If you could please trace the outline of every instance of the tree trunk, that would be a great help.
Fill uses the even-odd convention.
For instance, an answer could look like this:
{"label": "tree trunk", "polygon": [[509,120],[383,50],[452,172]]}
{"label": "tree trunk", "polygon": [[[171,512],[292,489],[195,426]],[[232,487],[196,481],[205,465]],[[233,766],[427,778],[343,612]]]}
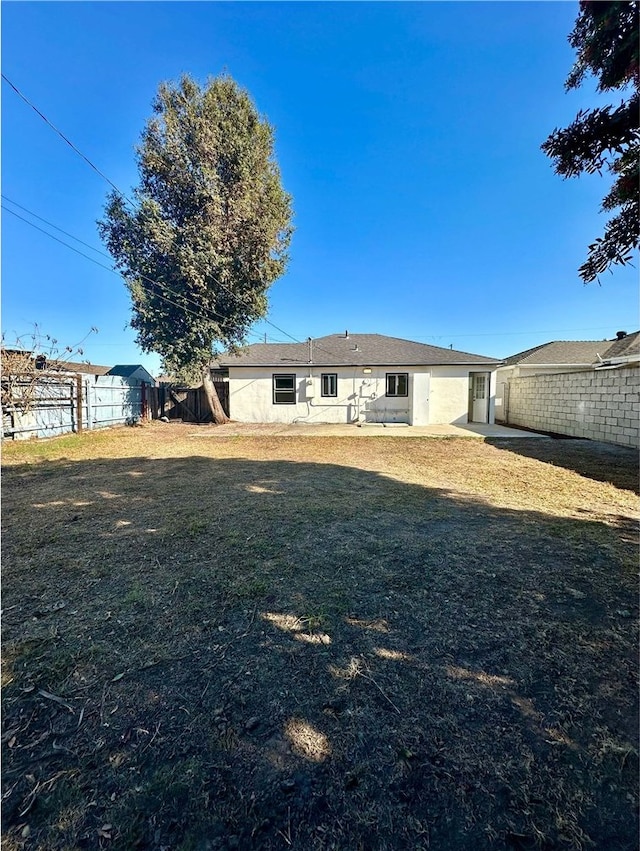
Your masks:
{"label": "tree trunk", "polygon": [[220,402],[211,374],[210,367],[205,365],[202,372],[203,385],[206,397],[213,419],[216,424],[222,424],[230,422],[230,418],[225,413]]}

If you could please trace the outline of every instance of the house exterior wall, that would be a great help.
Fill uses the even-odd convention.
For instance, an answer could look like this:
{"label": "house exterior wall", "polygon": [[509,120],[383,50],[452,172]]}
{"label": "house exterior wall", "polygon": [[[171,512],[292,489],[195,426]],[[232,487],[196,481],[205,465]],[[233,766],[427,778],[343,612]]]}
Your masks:
{"label": "house exterior wall", "polygon": [[613,370],[591,370],[587,372],[531,376],[512,379],[510,383],[508,424],[577,437],[603,441],[625,446],[640,448],[640,367],[624,367]]}
{"label": "house exterior wall", "polygon": [[430,398],[429,424],[466,424],[468,420],[469,394],[469,371],[483,371],[483,367],[479,366],[475,369],[470,367],[441,366],[432,368]]}
{"label": "house exterior wall", "polygon": [[[407,368],[391,367],[371,368],[371,373],[364,375],[362,367],[313,367],[283,364],[283,367],[261,367],[229,368],[229,393],[230,417],[241,422],[272,423],[276,422],[343,423],[362,421],[410,422],[413,376],[409,374],[409,395],[405,397],[385,397],[387,372],[407,372]],[[273,404],[273,374],[295,374],[296,404]],[[337,373],[337,397],[321,397],[321,377],[323,373]]]}
{"label": "house exterior wall", "polygon": [[[282,423],[302,422],[319,423],[393,422],[421,425],[467,422],[469,378],[469,371],[482,371],[483,367],[456,366],[410,367],[395,366],[371,367],[371,373],[364,374],[363,367],[323,367],[283,364],[283,367],[229,367],[230,418],[241,422]],[[272,378],[274,374],[296,374],[296,404],[273,404],[273,387]],[[386,397],[386,373],[409,373],[408,397]],[[337,397],[331,398],[321,397],[321,373],[337,373]],[[495,370],[492,383],[495,392]],[[490,417],[494,411],[490,404]]]}

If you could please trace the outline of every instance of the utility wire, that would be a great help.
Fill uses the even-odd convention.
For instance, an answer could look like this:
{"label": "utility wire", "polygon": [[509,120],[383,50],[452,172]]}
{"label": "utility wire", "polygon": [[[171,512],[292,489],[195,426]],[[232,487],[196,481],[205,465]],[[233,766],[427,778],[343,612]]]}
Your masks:
{"label": "utility wire", "polygon": [[[61,131],[32,103],[3,72],[2,77],[5,81],[24,102],[37,113],[42,120],[74,150],[86,163],[122,197],[135,207],[134,203],[84,154],[75,146],[65,134]],[[490,336],[511,336],[538,333],[574,333],[578,330],[603,330],[607,326],[599,326],[591,329],[563,329],[547,332],[498,332],[494,334],[489,332],[475,334],[433,335],[422,339],[464,338]],[[109,256],[96,249],[13,201],[6,196],[3,196],[6,200],[35,217],[95,252],[107,258]],[[302,342],[269,320],[265,318],[263,321],[294,342],[301,344]],[[217,280],[217,284],[239,302],[246,305],[237,294]],[[316,348],[342,360],[342,356],[315,343]],[[88,257],[60,240],[57,241],[100,266],[93,258]],[[163,285],[144,276],[140,276],[159,287]],[[55,240],[57,238],[41,229],[36,228]],[[116,272],[111,267],[109,271]],[[12,212],[7,207],[7,212]],[[26,219],[21,219],[30,224]]]}
{"label": "utility wire", "polygon": [[[33,217],[53,228],[68,237],[81,244],[100,255],[110,260],[112,259],[108,254],[92,246],[44,218],[25,207],[21,205],[2,193],[2,198],[6,201],[17,207]],[[13,212],[9,209],[5,208],[9,212]]]}
{"label": "utility wire", "polygon": [[[21,99],[39,115],[51,129],[59,135],[87,164],[115,190],[117,194],[124,198],[135,208],[135,205],[95,164],[72,143],[69,138],[52,123],[17,87],[3,72],[2,77]],[[301,341],[268,319],[261,320],[269,325],[289,339],[297,343],[303,343]],[[221,282],[214,279],[216,284],[224,290],[239,303],[246,306],[246,302],[241,299],[239,295]],[[35,214],[31,214],[73,239],[81,243],[100,254],[108,256],[77,239],[56,226],[48,222]],[[75,249],[71,246],[67,245],[70,248],[98,265],[102,265],[93,260]],[[335,353],[318,346],[317,348],[336,357],[342,358]],[[26,209],[17,204],[15,205],[28,212]],[[154,281],[152,282],[158,286],[163,286]],[[61,244],[65,245],[67,244],[58,239]],[[56,239],[53,235],[47,234],[52,238]],[[146,280],[151,280],[142,275]],[[9,212],[13,212],[7,208],[5,208]],[[225,318],[223,317],[218,314],[219,318]],[[13,214],[20,218],[17,214]],[[46,231],[41,232],[46,233]]]}
{"label": "utility wire", "polygon": [[[30,222],[7,207],[2,208],[46,235],[59,242],[94,263],[122,277],[120,273],[112,266],[108,267],[83,253],[39,227]],[[4,198],[14,204],[27,213],[54,228],[74,240],[84,245],[109,260],[112,260],[111,256],[93,247],[61,228],[36,214],[27,208],[12,201],[3,195]],[[190,297],[171,289],[166,284],[162,284],[140,273],[139,277],[158,287],[163,287],[165,291],[192,304],[196,308],[201,309],[201,305]],[[209,312],[221,318],[225,317],[209,308]],[[152,295],[158,296],[157,292]]]}
{"label": "utility wire", "polygon": [[[93,263],[119,277],[122,276],[112,267],[107,266],[82,252],[50,233],[36,225],[14,211],[3,205],[2,209],[64,246],[78,254]],[[202,312],[198,313],[158,293],[153,293],[154,296],[197,317],[201,317]],[[145,280],[159,287],[163,285],[145,276],[141,276]],[[222,315],[217,313],[211,309],[207,309],[208,313],[213,316],[224,319]],[[249,331],[248,334],[261,338],[257,332]],[[181,297],[179,293],[175,295]],[[168,290],[174,294],[174,291]],[[186,301],[190,301],[187,297]]]}
{"label": "utility wire", "polygon": [[[54,240],[102,268],[120,277],[120,273],[111,266],[106,265],[80,251],[7,207],[3,205],[2,209]],[[109,260],[109,255],[95,248],[49,221],[9,198],[3,194],[3,198],[20,209]],[[143,280],[161,288],[173,295],[182,298],[196,307],[201,308],[196,301],[169,288],[166,284],[162,284],[144,275],[139,275]],[[304,346],[304,343],[291,335],[269,320],[263,319],[262,321],[270,325],[296,343]],[[200,314],[180,305],[164,296],[153,292],[154,296],[164,300],[173,305],[199,317]],[[343,356],[313,342],[314,348],[336,357],[339,360],[344,360]],[[225,317],[209,308],[209,313],[223,320]],[[263,336],[253,330],[247,333],[261,340]],[[216,280],[217,284],[235,296],[233,292]]]}
{"label": "utility wire", "polygon": [[[118,271],[112,266],[107,266],[92,258],[62,240],[19,215],[9,208],[2,206],[2,209],[18,218],[59,243],[104,269],[120,277],[122,277]],[[146,276],[142,275],[140,277],[152,284],[159,287],[164,287],[165,290],[177,297],[183,298],[188,302],[199,308],[198,304],[187,296],[185,296]],[[88,245],[72,235],[53,224],[45,220],[23,207],[20,208],[60,231],[71,238],[85,245],[110,260],[109,256]],[[167,301],[172,304],[179,307],[176,303],[157,293],[153,293],[154,296]],[[220,318],[225,318],[209,308],[211,314]],[[194,311],[188,311],[197,316]]]}
{"label": "utility wire", "polygon": [[575,329],[555,329],[539,331],[501,332],[486,332],[467,334],[455,334],[451,335],[447,334],[431,335],[424,338],[418,338],[418,340],[451,339],[458,338],[479,337],[510,336],[536,334],[574,333],[592,330],[607,330],[611,326],[591,326],[587,328]]}
{"label": "utility wire", "polygon": [[67,136],[63,133],[28,99],[6,75],[2,72],[2,78],[28,106],[32,108],[48,126],[66,142],[74,151],[79,156],[102,178],[115,190],[117,194],[129,201],[132,205],[133,203],[94,163],[73,144]]}
{"label": "utility wire", "polygon": [[[18,88],[3,72],[2,77],[7,83],[25,103],[35,111],[45,122],[55,132],[103,179],[122,197],[135,207],[132,201],[84,154],[70,141],[68,137],[53,124]],[[274,323],[268,320],[262,320],[264,321],[279,332],[295,342],[300,343],[301,341],[288,333]],[[215,282],[224,289],[234,298],[240,303],[246,306],[246,302],[242,301],[239,296],[219,281]]]}
{"label": "utility wire", "polygon": [[[84,154],[70,141],[68,137],[53,124],[17,87],[3,72],[2,77],[21,99],[39,115],[51,129],[55,132],[101,177],[122,197],[135,207],[132,201]],[[264,319],[264,322],[295,342],[300,343],[300,341],[269,320]],[[224,289],[234,298],[240,303],[246,306],[246,302],[243,302],[238,295],[219,281],[215,282]]]}
{"label": "utility wire", "polygon": [[[494,336],[511,336],[535,334],[573,333],[590,330],[606,330],[610,326],[592,326],[588,328],[576,329],[556,329],[545,331],[499,332],[482,332],[474,334],[450,334],[431,335],[417,340],[429,341],[458,338]],[[111,256],[94,247],[15,201],[3,193],[2,198],[45,224],[51,227],[101,256],[111,261]],[[3,209],[88,260],[120,277],[123,277],[113,267],[109,267],[90,257],[19,215],[9,208],[2,206]],[[143,280],[163,289],[169,293],[184,299],[195,307],[200,307],[197,302],[144,275],[139,275]],[[344,356],[322,346],[313,340],[314,349],[330,355],[340,361],[344,361]],[[268,320],[261,320],[270,325],[294,342],[304,346],[306,341],[301,341]],[[263,340],[263,335],[253,330],[247,333],[259,340]],[[176,306],[181,306],[154,292],[154,296],[161,298]],[[286,345],[286,341],[272,339],[270,343],[282,343]],[[220,318],[225,318],[210,309],[210,313]],[[218,285],[230,292],[225,286],[216,281]]]}
{"label": "utility wire", "polygon": [[78,254],[91,262],[108,271],[113,272],[113,268],[106,265],[80,251],[32,222],[25,218],[6,206],[2,205],[2,210],[12,215],[64,246]]}
{"label": "utility wire", "polygon": [[[107,259],[111,259],[110,256],[66,231],[3,194],[2,197],[7,201],[32,216]],[[99,266],[121,276],[113,267],[108,267],[54,236],[26,219],[3,205],[2,209],[10,213],[36,229]],[[139,277],[158,287],[162,287],[168,292],[187,301],[200,309],[199,304],[192,299],[169,288],[166,284],[162,284],[140,273]],[[297,339],[267,319],[261,320],[274,328],[297,343],[302,342]],[[244,304],[234,292],[214,278],[216,284],[226,291],[239,302]],[[221,319],[225,317],[209,308],[210,313]],[[260,340],[262,336],[256,332],[247,332]],[[157,297],[163,298],[156,293],[154,293]]]}

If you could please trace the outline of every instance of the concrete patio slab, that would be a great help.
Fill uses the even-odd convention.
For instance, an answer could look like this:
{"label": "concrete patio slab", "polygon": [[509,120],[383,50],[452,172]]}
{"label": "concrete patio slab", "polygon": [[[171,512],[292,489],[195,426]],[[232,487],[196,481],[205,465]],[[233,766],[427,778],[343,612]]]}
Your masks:
{"label": "concrete patio slab", "polygon": [[500,425],[474,424],[454,425],[450,424],[423,426],[411,426],[404,424],[312,424],[305,423],[285,424],[259,424],[231,422],[220,426],[207,425],[199,427],[191,436],[231,437],[236,436],[304,436],[395,437],[454,437],[484,439],[489,438],[512,439],[552,439],[545,435]]}

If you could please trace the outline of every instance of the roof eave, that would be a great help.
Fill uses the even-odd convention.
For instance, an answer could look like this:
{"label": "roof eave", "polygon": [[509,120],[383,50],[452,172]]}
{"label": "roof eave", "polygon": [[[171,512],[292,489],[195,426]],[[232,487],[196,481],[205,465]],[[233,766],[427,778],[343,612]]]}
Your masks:
{"label": "roof eave", "polygon": [[392,363],[388,361],[378,362],[370,361],[358,363],[321,361],[307,362],[293,362],[285,361],[265,363],[237,363],[222,361],[218,361],[218,366],[213,368],[253,368],[297,367],[301,368],[320,367],[339,367],[352,368],[375,367],[393,367],[412,368],[442,366],[496,366],[503,362],[496,360],[487,360],[485,361],[463,361],[433,362],[416,364],[406,363]]}
{"label": "roof eave", "polygon": [[540,367],[551,368],[558,368],[571,366],[572,367],[581,367],[590,368],[593,364],[593,362],[577,363],[535,363],[530,363],[510,364],[513,366],[519,366],[525,368],[533,367],[534,368]]}

